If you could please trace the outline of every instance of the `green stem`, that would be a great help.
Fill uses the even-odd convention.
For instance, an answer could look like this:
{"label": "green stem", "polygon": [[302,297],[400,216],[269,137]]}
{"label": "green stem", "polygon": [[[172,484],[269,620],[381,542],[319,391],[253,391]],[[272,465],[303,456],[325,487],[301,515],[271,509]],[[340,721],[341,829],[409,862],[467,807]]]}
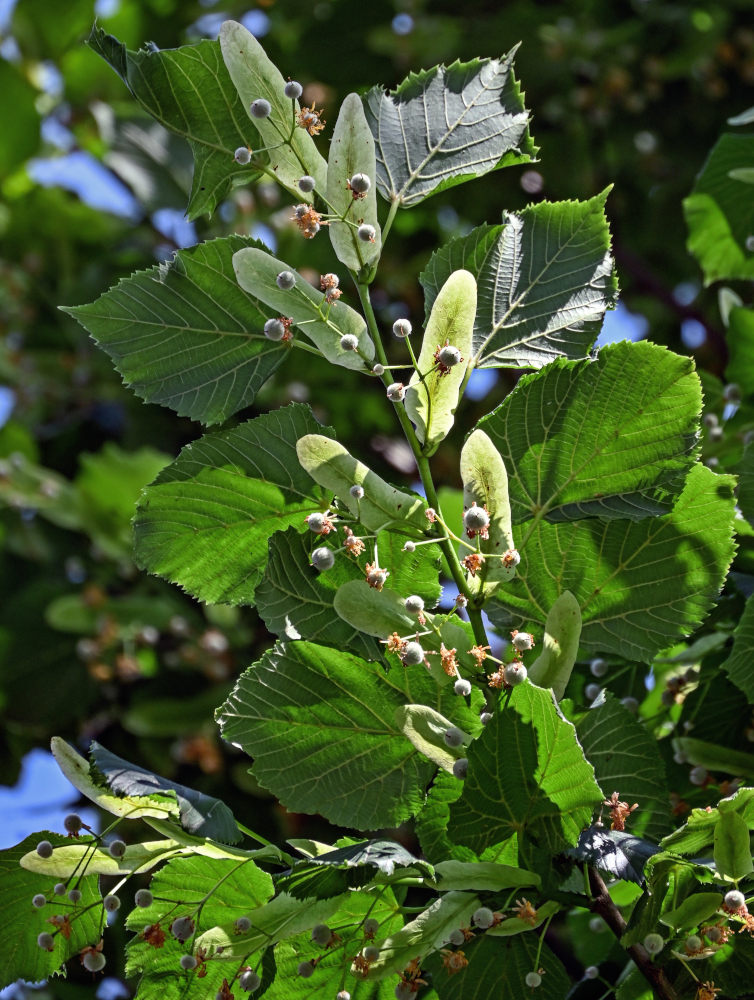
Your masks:
{"label": "green stem", "polygon": [[[481,645],[488,645],[487,637],[480,610],[471,604],[472,596],[470,592],[454,545],[447,537],[438,542],[459,592],[464,595],[469,603],[467,609],[476,641]],[[428,459],[423,453],[413,427],[404,407],[398,404],[395,411],[406,438],[413,452],[428,504],[443,518],[434,484]],[[368,284],[356,281],[356,285],[366,321],[380,363],[387,369],[388,364],[370,297]],[[390,375],[385,371],[382,376],[384,386],[390,385]],[[394,215],[393,208],[398,204],[394,202],[390,212]]]}
{"label": "green stem", "polygon": [[399,201],[394,199],[391,203],[389,212],[384,226],[382,229],[381,237],[383,248],[386,241],[399,207]]}

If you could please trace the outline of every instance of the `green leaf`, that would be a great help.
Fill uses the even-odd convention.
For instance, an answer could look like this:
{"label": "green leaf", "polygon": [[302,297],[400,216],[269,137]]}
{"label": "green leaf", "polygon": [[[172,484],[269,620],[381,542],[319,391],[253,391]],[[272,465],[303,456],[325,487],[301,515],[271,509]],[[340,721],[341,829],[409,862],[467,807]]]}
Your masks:
{"label": "green leaf", "polygon": [[[435,300],[425,332],[418,361],[418,371],[412,374],[405,397],[405,408],[416,429],[416,433],[426,455],[432,455],[452,427],[471,353],[474,318],[476,309],[476,284],[472,275],[466,270],[454,271],[446,281]],[[443,372],[435,366],[435,352],[447,344],[455,347],[461,352],[462,362]]]}
{"label": "green leaf", "polygon": [[[232,262],[239,285],[266,305],[276,314],[289,318],[320,351],[327,360],[342,367],[365,371],[365,362],[370,362],[374,355],[374,346],[368,334],[365,321],[360,314],[342,302],[337,302],[323,312],[324,295],[286,264],[260,249],[251,247],[235,252]],[[295,284],[291,290],[280,289],[276,282],[277,275],[285,269],[295,274]],[[356,336],[359,344],[358,351],[344,350],[340,345],[341,337],[347,334]]]}
{"label": "green leaf", "polygon": [[435,866],[436,880],[439,891],[458,890],[479,890],[487,892],[495,892],[512,888],[540,886],[541,882],[539,875],[517,867],[489,862],[464,862],[453,860],[447,860]]}
{"label": "green leaf", "polygon": [[732,648],[728,657],[722,664],[722,668],[727,674],[730,679],[744,694],[749,704],[754,704],[754,674],[751,668],[752,660],[754,656],[754,596],[747,598],[743,613],[734,631]]}
{"label": "green leaf", "polygon": [[603,797],[594,779],[594,771],[584,758],[574,727],[561,716],[550,692],[528,683],[514,688],[507,709],[496,711],[478,739],[468,748],[469,769],[462,796],[450,807],[449,837],[479,853],[489,846],[518,835],[521,861],[525,866],[525,843],[532,839],[552,853],[577,842],[580,831],[589,823],[593,808]]}
{"label": "green leaf", "polygon": [[731,308],[729,315],[729,325],[726,338],[729,350],[729,360],[725,372],[726,381],[739,385],[743,397],[754,397],[754,316],[754,312],[750,308]]}
{"label": "green leaf", "polygon": [[[318,434],[308,434],[299,440],[296,448],[299,462],[315,482],[337,496],[364,527],[374,533],[392,527],[398,528],[415,537],[422,537],[428,525],[424,512],[426,505],[422,498],[395,489],[355,458],[338,442]],[[350,495],[352,485],[362,485],[365,496],[359,500]]]}
{"label": "green leaf", "polygon": [[606,691],[602,703],[586,712],[576,726],[577,735],[587,758],[593,766],[596,779],[607,797],[617,790],[621,799],[631,805],[635,802],[639,804],[639,810],[631,814],[628,824],[632,833],[637,833],[656,841],[670,830],[670,820],[667,796],[667,780],[664,764],[654,737],[618,699]]}
{"label": "green leaf", "polygon": [[694,893],[686,898],[679,906],[664,913],[659,919],[662,923],[677,930],[696,927],[713,915],[721,907],[723,898],[721,892],[711,892],[703,891]]}
{"label": "green leaf", "polygon": [[754,754],[746,753],[710,742],[690,737],[678,737],[673,742],[675,748],[685,754],[689,763],[714,771],[720,771],[727,774],[754,779]]}
{"label": "green leaf", "polygon": [[536,917],[531,920],[525,920],[519,917],[513,917],[505,919],[498,925],[488,930],[491,937],[509,937],[533,930],[540,926],[562,908],[561,904],[553,900],[549,900],[536,908]]}
{"label": "green leaf", "polygon": [[364,579],[348,581],[340,586],[335,596],[334,609],[341,619],[362,633],[385,640],[394,632],[405,635],[416,629],[416,618],[405,611],[404,600],[397,592],[385,589],[380,590],[370,587]]}
{"label": "green leaf", "polygon": [[[136,933],[127,946],[126,976],[143,973],[138,993],[145,995],[148,989],[160,986],[160,995],[173,1000],[182,994],[182,987],[195,984],[195,973],[187,976],[179,965],[180,956],[193,949],[190,944],[182,944],[170,934],[170,924],[178,917],[191,916],[196,926],[196,944],[208,931],[221,925],[233,925],[236,919],[243,916],[252,918],[265,909],[264,905],[273,893],[272,879],[249,859],[239,863],[238,859],[216,859],[195,856],[172,859],[153,876],[150,886],[155,901],[147,908],[134,907],[127,919],[127,927]],[[194,995],[206,997],[209,989],[216,990],[231,968],[221,963],[210,962],[207,967],[208,976],[196,983],[202,989]],[[156,948],[143,938],[144,929],[159,923],[166,935],[164,945]]]}
{"label": "green leaf", "polygon": [[308,533],[302,535],[294,526],[284,532],[278,531],[270,538],[268,559],[264,578],[257,588],[255,597],[258,612],[271,632],[289,640],[303,639],[351,651],[366,659],[377,659],[382,653],[376,643],[337,615],[334,608],[334,600],[339,587],[349,580],[363,579],[363,572],[355,562],[343,554],[337,554],[333,569],[319,573],[311,564],[311,551],[322,542],[319,538]]}
{"label": "green leaf", "polygon": [[54,736],[51,741],[51,751],[64,776],[85,796],[102,809],[114,815],[128,819],[154,818],[162,820],[177,819],[179,815],[179,808],[175,792],[162,791],[146,796],[122,796],[113,794],[92,779],[88,762],[63,740]]}
{"label": "green leaf", "polygon": [[530,161],[535,150],[528,129],[528,117],[518,83],[513,74],[514,49],[503,58],[454,62],[449,68],[441,65],[431,70],[409,75],[394,92],[387,94],[379,87],[372,88],[364,98],[366,115],[376,143],[378,186],[384,198],[409,208],[432,194],[500,167]]}
{"label": "green leaf", "polygon": [[0,89],[9,109],[14,112],[5,116],[3,141],[0,145],[0,178],[4,179],[36,152],[40,143],[40,117],[36,109],[37,92],[21,71],[7,59],[1,59],[0,64]]}
{"label": "green leaf", "polygon": [[452,273],[462,269],[477,277],[482,273],[482,267],[488,253],[501,234],[503,226],[484,224],[473,229],[467,235],[454,238],[433,252],[424,270],[418,277],[424,291],[425,309],[425,323],[429,318],[434,302],[440,290]]}
{"label": "green leaf", "polygon": [[[403,598],[394,591],[384,589],[380,591],[370,587],[364,579],[348,581],[341,585],[335,597],[334,606],[336,613],[355,629],[385,641],[395,633],[401,636],[409,636],[417,630],[417,618],[406,612]],[[442,667],[442,644],[449,650],[455,650],[462,676],[473,672],[478,668],[469,651],[476,641],[469,624],[461,622],[455,615],[437,616],[425,614],[428,627],[419,639],[425,654],[425,665],[437,685],[441,687],[449,685],[453,679]],[[474,701],[482,699],[479,691],[471,695]]]}
{"label": "green leaf", "polygon": [[543,626],[549,609],[564,587],[573,593],[581,607],[582,623],[581,646],[590,651],[615,653],[621,657],[648,662],[672,642],[694,630],[713,603],[725,578],[734,550],[732,535],[734,508],[731,477],[717,476],[704,466],[694,466],[682,493],[670,514],[637,522],[588,520],[567,524],[536,523],[519,546],[522,557],[517,577],[485,608],[494,619],[497,607]]}
{"label": "green leaf", "polygon": [[696,258],[703,272],[707,286],[717,280],[750,279],[754,276],[754,252],[747,247],[747,239],[754,230],[754,201],[747,187],[730,175],[731,171],[744,167],[750,167],[754,159],[754,135],[726,133],[722,135],[710,153],[691,193],[683,202],[684,212],[689,233],[686,247]]}
{"label": "green leaf", "polygon": [[754,942],[750,936],[739,933],[725,945],[718,948],[714,955],[710,956],[708,963],[709,974],[720,989],[724,991],[723,995],[733,998],[746,997],[751,993],[751,984],[754,979]]}
{"label": "green leaf", "polygon": [[579,605],[572,593],[566,590],[557,599],[550,609],[545,622],[541,653],[528,669],[528,675],[532,682],[541,687],[552,689],[558,702],[563,696],[577,658],[581,629],[581,617]]}
{"label": "green leaf", "polygon": [[451,804],[459,799],[463,791],[463,782],[441,770],[437,775],[427,795],[424,805],[415,821],[416,832],[421,845],[423,854],[436,866],[440,862],[447,860],[470,862],[478,860],[476,854],[467,847],[453,843],[448,836],[448,826]]}
{"label": "green leaf", "polygon": [[621,938],[621,945],[625,947],[642,942],[647,933],[657,931],[660,918],[662,913],[672,908],[675,901],[684,899],[689,893],[696,890],[704,872],[709,879],[710,871],[692,863],[664,853],[659,853],[647,860],[646,871],[646,890],[638,899],[631,913],[627,927]]}
{"label": "green leaf", "polygon": [[[382,657],[382,649],[368,637],[372,632],[339,616],[334,605],[337,592],[347,582],[364,581],[364,567],[351,557],[338,552],[332,570],[319,572],[311,566],[311,551],[324,541],[306,531],[303,536],[293,527],[272,536],[265,575],[255,594],[257,608],[269,630],[285,639],[304,639],[351,651],[368,660]],[[439,557],[435,546],[423,545],[411,553],[401,551],[405,538],[384,531],[379,538],[380,564],[390,572],[384,587],[392,593],[420,595],[430,608],[440,596],[438,573]],[[351,525],[357,536],[362,533],[358,525]],[[368,547],[362,561],[370,560]],[[336,549],[340,540],[332,543]]]}
{"label": "green leaf", "polygon": [[213,603],[253,603],[254,589],[263,576],[269,537],[276,531],[293,525],[304,531],[306,514],[326,506],[326,496],[299,465],[295,450],[296,440],[313,431],[323,431],[306,405],[296,404],[254,418],[228,431],[209,434],[183,449],[180,454],[142,494],[134,522],[136,557],[141,566],[180,585],[199,599]]}
{"label": "green leaf", "polygon": [[226,804],[217,798],[160,777],[145,769],[129,762],[112,753],[94,740],[90,752],[92,762],[112,790],[118,794],[133,797],[150,796],[154,794],[175,794],[179,805],[181,826],[194,835],[213,839],[228,843],[238,843],[242,837],[232,813]]}
{"label": "green leaf", "polygon": [[[358,94],[352,93],[343,100],[332,136],[327,169],[327,198],[330,209],[336,217],[331,220],[329,227],[330,237],[337,259],[352,271],[358,272],[379,258],[381,251],[381,233],[377,215],[375,145],[365,115],[361,99]],[[365,195],[356,199],[348,184],[349,178],[358,173],[365,173],[373,184]],[[376,233],[374,242],[363,242],[357,238],[355,224],[363,222],[372,225]]]}
{"label": "green leaf", "polygon": [[726,812],[735,812],[740,814],[750,829],[754,829],[754,788],[740,788],[733,795],[721,800],[717,807],[709,810],[701,808],[692,809],[683,825],[663,839],[661,843],[662,849],[680,854],[689,854],[698,855],[714,843],[714,831],[720,816]]}
{"label": "green leaf", "polygon": [[270,310],[238,285],[232,265],[233,254],[240,249],[259,246],[256,240],[234,235],[178,251],[172,260],[125,278],[91,304],[62,309],[79,321],[111,359],[126,383],[146,402],[161,404],[206,424],[219,423],[253,402],[257,391],[288,355],[289,344],[269,341],[262,332]]}
{"label": "green leaf", "polygon": [[460,458],[460,471],[463,484],[463,506],[468,509],[473,503],[486,508],[489,514],[488,539],[480,539],[480,550],[487,558],[480,572],[474,577],[469,574],[467,582],[472,593],[483,591],[487,595],[494,593],[500,583],[511,579],[515,572],[515,567],[504,567],[500,558],[509,550],[514,550],[507,472],[503,459],[486,433],[476,428],[467,438],[462,448]]}
{"label": "green leaf", "polygon": [[444,735],[453,725],[445,717],[427,705],[400,705],[395,711],[395,720],[398,727],[413,746],[425,757],[437,766],[452,774],[454,762],[464,754],[466,745],[472,740],[470,736],[463,734],[463,741],[458,748],[449,749],[445,743]]}
{"label": "green leaf", "polygon": [[748,825],[745,819],[737,812],[727,811],[721,813],[714,828],[714,858],[716,868],[719,874],[738,880],[754,871]]}
{"label": "green leaf", "polygon": [[[18,863],[27,853],[33,851],[40,840],[47,839],[56,849],[71,842],[59,834],[42,832],[30,836],[13,848],[0,852],[0,906],[3,916],[3,944],[0,950],[0,987],[8,986],[19,978],[35,983],[48,978],[60,969],[64,962],[79,952],[83,947],[99,943],[105,924],[105,911],[96,903],[100,898],[95,875],[86,875],[75,883],[83,897],[75,909],[69,902],[53,895],[52,860],[46,874],[29,872]],[[59,915],[72,917],[76,913],[76,919],[71,921],[71,935],[68,940],[48,922],[50,916]],[[37,937],[42,932],[53,933],[54,945],[51,953],[37,946]],[[40,893],[47,897],[47,904],[39,909],[32,906],[32,897]]]}
{"label": "green leaf", "polygon": [[34,849],[20,859],[21,866],[28,871],[46,875],[48,882],[51,876],[61,880],[67,879],[81,871],[84,863],[88,874],[114,876],[135,873],[145,874],[171,857],[194,850],[172,839],[144,842],[127,846],[122,858],[114,859],[108,851],[96,846],[93,838],[81,838],[73,844],[69,841],[55,848],[52,858],[43,860]]}
{"label": "green leaf", "polygon": [[220,925],[208,929],[197,938],[196,944],[214,958],[224,961],[238,961],[261,948],[278,941],[294,937],[320,923],[327,921],[338,908],[338,899],[318,900],[300,900],[283,894],[278,895],[267,904],[253,911],[251,915],[252,927],[248,932],[239,934],[233,924],[227,920],[216,922]]}
{"label": "green leaf", "polygon": [[[540,934],[524,934],[501,941],[486,934],[463,948],[470,964],[450,977],[437,954],[426,963],[433,976],[433,982],[442,1000],[481,1000],[485,998],[523,998],[533,996],[538,1000],[563,1000],[572,984],[571,976],[547,946],[539,947]],[[538,968],[543,968],[542,982],[535,990],[526,985],[526,975]]]}
{"label": "green leaf", "polygon": [[257,130],[251,123],[223,62],[219,42],[203,40],[199,44],[161,51],[152,46],[133,52],[117,39],[95,26],[88,41],[91,48],[113,67],[141,106],[162,125],[186,139],[194,155],[194,174],[187,212],[189,220],[210,212],[238,185],[247,183],[253,174],[253,168],[236,164],[233,155],[236,148],[248,145],[258,147]]}
{"label": "green leaf", "polygon": [[[378,921],[380,935],[389,934],[399,929],[404,921],[392,892],[386,891],[376,899],[372,894],[352,892],[342,898],[337,908],[327,919],[328,925],[343,932],[344,945],[321,952],[312,942],[308,930],[316,921],[311,922],[307,931],[278,944],[275,949],[277,972],[275,981],[264,995],[265,1000],[294,1000],[304,998],[333,1000],[344,985],[344,971],[346,980],[345,985],[353,995],[361,1000],[394,1000],[394,984],[359,980],[357,986],[346,971],[350,957],[358,951],[364,941],[361,926],[368,916]],[[305,982],[298,974],[298,966],[303,958],[313,958],[315,954],[319,956],[313,978]]]}
{"label": "green leaf", "polygon": [[542,202],[515,213],[505,213],[503,228],[497,241],[491,246],[477,275],[478,303],[474,340],[474,363],[476,367],[542,367],[558,357],[579,358],[586,356],[602,325],[605,310],[614,307],[617,296],[617,280],[610,250],[610,235],[604,209],[608,190],[585,202]]}
{"label": "green leaf", "polygon": [[697,436],[702,393],[692,360],[647,342],[635,343],[622,342],[602,348],[596,360],[569,362],[559,359],[541,372],[524,377],[504,402],[478,423],[499,450],[510,476],[509,489],[514,524],[532,517],[558,521],[589,517],[638,519],[670,510],[698,453]]}
{"label": "green leaf", "polygon": [[[325,192],[327,167],[312,138],[305,129],[292,126],[293,116],[299,109],[298,102],[286,98],[284,94],[285,80],[276,66],[272,63],[255,37],[241,24],[230,20],[224,22],[220,30],[219,41],[225,65],[247,115],[252,102],[260,98],[268,100],[272,109],[270,117],[262,119],[253,119],[253,125],[257,129],[268,152],[269,163],[265,172],[285,187],[300,201],[311,201],[311,195],[304,196],[296,183],[304,173],[314,177],[317,191]],[[290,144],[282,142],[293,130]]]}
{"label": "green leaf", "polygon": [[472,915],[479,905],[479,898],[474,893],[451,891],[436,900],[413,920],[407,923],[398,931],[379,943],[380,954],[369,969],[369,979],[380,979],[404,969],[414,959],[420,959],[446,944],[452,931],[470,925]]}
{"label": "green leaf", "polygon": [[253,775],[292,811],[321,814],[332,822],[361,830],[396,825],[417,812],[434,769],[407,741],[395,720],[395,710],[405,704],[423,703],[437,708],[462,729],[474,724],[474,714],[461,699],[440,690],[424,668],[394,669],[385,675],[383,668],[348,654],[302,642],[279,644],[242,675],[229,699],[217,712],[223,737],[254,758]]}

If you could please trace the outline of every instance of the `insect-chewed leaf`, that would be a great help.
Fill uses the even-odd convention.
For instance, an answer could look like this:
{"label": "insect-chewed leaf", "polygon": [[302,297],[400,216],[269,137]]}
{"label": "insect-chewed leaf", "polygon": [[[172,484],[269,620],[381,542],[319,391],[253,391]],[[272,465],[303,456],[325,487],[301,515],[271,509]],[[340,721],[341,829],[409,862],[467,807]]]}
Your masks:
{"label": "insect-chewed leaf", "polygon": [[[418,362],[419,372],[412,375],[405,398],[406,410],[416,427],[417,436],[424,447],[424,452],[429,455],[433,453],[452,427],[460,391],[468,366],[471,352],[474,318],[476,310],[476,283],[469,271],[459,270],[452,273],[436,298],[425,332]],[[462,358],[461,362],[450,367],[436,367],[438,353],[446,345],[457,348]]]}
{"label": "insect-chewed leaf", "polygon": [[[343,100],[331,141],[327,172],[327,198],[333,212],[344,220],[332,219],[329,228],[331,241],[338,259],[352,271],[358,271],[378,258],[381,251],[381,234],[377,216],[376,166],[374,140],[366,120],[361,99],[357,94],[351,93]],[[367,174],[371,182],[369,192],[357,198],[348,185],[349,179],[359,173]],[[364,222],[373,226],[375,230],[374,242],[362,242],[357,236],[355,224]]]}
{"label": "insect-chewed leaf", "polygon": [[291,129],[293,114],[298,111],[298,104],[284,96],[285,81],[277,67],[271,62],[255,37],[242,24],[227,20],[221,27],[219,39],[223,59],[229,75],[240,97],[243,108],[248,117],[251,102],[261,98],[269,101],[272,109],[269,118],[254,119],[253,123],[268,150],[269,164],[266,172],[294,194],[301,201],[311,201],[311,195],[304,195],[297,186],[298,179],[304,174],[312,176],[320,193],[325,190],[327,167],[312,138],[304,128],[295,128],[289,145],[281,139]]}
{"label": "insect-chewed leaf", "polygon": [[252,602],[255,588],[264,573],[269,537],[276,531],[293,526],[305,531],[305,515],[325,508],[329,498],[298,464],[295,448],[297,439],[315,430],[323,431],[307,405],[295,404],[259,416],[228,431],[209,434],[183,449],[179,456],[143,491],[134,522],[136,556],[142,566],[177,583],[202,600],[235,604]]}
{"label": "insect-chewed leaf", "polygon": [[258,131],[250,121],[223,62],[220,43],[203,39],[199,44],[161,51],[148,48],[133,52],[117,39],[95,26],[88,41],[89,46],[109,63],[122,79],[140,105],[156,120],[188,141],[194,156],[193,183],[187,211],[190,220],[210,211],[237,186],[248,182],[255,172],[249,167],[236,164],[233,153],[239,147],[258,144]]}
{"label": "insect-chewed leaf", "polygon": [[238,285],[231,261],[236,250],[259,244],[250,238],[234,235],[178,251],[172,261],[132,274],[91,303],[62,309],[80,322],[112,360],[125,382],[145,401],[170,407],[179,414],[210,424],[220,422],[254,401],[255,394],[286,357],[289,345],[268,340],[262,330],[269,315],[263,304]]}
{"label": "insect-chewed leaf", "polygon": [[463,755],[462,747],[471,741],[471,737],[464,733],[460,734],[464,737],[455,752],[449,749],[444,739],[445,734],[453,725],[443,716],[428,706],[407,704],[397,708],[395,714],[396,721],[406,737],[418,751],[439,767],[451,773],[455,760]]}
{"label": "insect-chewed leaf", "polygon": [[511,520],[511,509],[508,491],[508,477],[504,461],[488,435],[480,429],[475,429],[469,436],[463,446],[460,459],[460,469],[463,486],[464,507],[468,508],[474,504],[487,509],[490,520],[487,530],[488,539],[480,538],[480,548],[486,559],[481,571],[477,576],[469,578],[469,586],[475,593],[483,588],[486,594],[491,595],[500,583],[511,578],[513,572],[502,565],[501,558],[505,552],[514,548]]}
{"label": "insect-chewed leaf", "polygon": [[566,590],[557,599],[552,606],[546,618],[541,653],[528,669],[528,674],[531,681],[541,687],[551,688],[558,700],[562,699],[577,657],[581,630],[581,618],[580,607],[573,594]]}
{"label": "insect-chewed leaf", "polygon": [[477,59],[464,63],[459,62],[411,75],[389,96],[379,87],[372,88],[364,98],[366,115],[376,143],[379,189],[384,198],[407,207],[417,204],[429,195],[502,166],[530,161],[535,150],[528,129],[529,115],[513,72],[514,49],[502,59]]}
{"label": "insect-chewed leaf", "polygon": [[[365,527],[374,532],[393,527],[419,537],[427,526],[422,499],[395,489],[355,458],[339,442],[318,434],[307,434],[297,442],[296,450],[301,466],[318,484],[336,495]],[[351,496],[350,490],[355,484],[364,488],[364,495],[360,500]]]}
{"label": "insect-chewed leaf", "polygon": [[[363,319],[359,314],[344,303],[338,302],[324,312],[320,310],[325,296],[286,264],[259,248],[248,248],[237,251],[233,257],[233,266],[240,287],[273,310],[272,318],[279,316],[292,320],[293,325],[299,325],[303,334],[319,349],[327,360],[342,367],[359,370],[365,370],[365,360],[370,361],[374,355],[374,347]],[[283,271],[290,271],[295,274],[295,285],[289,290],[283,290],[276,284],[276,277]],[[341,339],[346,333],[357,337],[358,351],[344,350],[340,345]]]}

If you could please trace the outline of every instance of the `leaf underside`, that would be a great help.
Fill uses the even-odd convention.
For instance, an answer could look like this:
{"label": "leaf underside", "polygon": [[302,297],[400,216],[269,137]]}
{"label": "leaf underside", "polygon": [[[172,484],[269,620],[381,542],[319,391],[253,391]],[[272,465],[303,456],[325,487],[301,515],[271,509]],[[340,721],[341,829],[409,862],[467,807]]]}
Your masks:
{"label": "leaf underside", "polygon": [[123,80],[136,100],[154,119],[189,142],[194,156],[194,174],[187,212],[190,220],[210,212],[239,184],[247,183],[253,175],[252,168],[235,163],[233,153],[239,146],[258,146],[258,133],[250,121],[239,95],[230,78],[223,61],[219,42],[206,40],[194,45],[161,51],[148,47],[135,52],[95,25],[88,42],[91,48],[107,61]]}
{"label": "leaf underside", "polygon": [[528,129],[529,114],[524,107],[520,88],[513,74],[514,50],[502,59],[478,59],[465,63],[459,62],[411,75],[391,95],[376,86],[364,98],[366,116],[375,139],[378,189],[388,201],[399,201],[403,208],[415,205],[431,194],[499,167],[531,160],[534,149]]}
{"label": "leaf underside", "polygon": [[146,402],[164,405],[183,415],[207,424],[219,423],[253,402],[257,392],[288,354],[288,344],[271,342],[262,332],[270,310],[238,285],[232,263],[233,254],[242,248],[262,246],[255,240],[235,235],[176,252],[172,261],[136,273],[118,283],[93,303],[63,309],[86,328],[98,345],[107,353],[124,380]]}

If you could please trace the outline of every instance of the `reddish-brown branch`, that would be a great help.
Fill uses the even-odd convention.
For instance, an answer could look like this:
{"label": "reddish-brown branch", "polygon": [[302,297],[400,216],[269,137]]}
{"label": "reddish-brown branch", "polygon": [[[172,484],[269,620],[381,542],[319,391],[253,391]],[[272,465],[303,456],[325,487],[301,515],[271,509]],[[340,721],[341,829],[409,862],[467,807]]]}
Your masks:
{"label": "reddish-brown branch", "polygon": [[[589,867],[589,882],[592,899],[590,905],[591,911],[602,918],[619,940],[626,928],[626,923],[620,911],[611,898],[604,882],[596,869]],[[635,944],[627,948],[627,952],[633,960],[639,970],[653,988],[658,1000],[678,1000],[676,991],[668,980],[662,968],[654,964],[645,948],[640,944]]]}

